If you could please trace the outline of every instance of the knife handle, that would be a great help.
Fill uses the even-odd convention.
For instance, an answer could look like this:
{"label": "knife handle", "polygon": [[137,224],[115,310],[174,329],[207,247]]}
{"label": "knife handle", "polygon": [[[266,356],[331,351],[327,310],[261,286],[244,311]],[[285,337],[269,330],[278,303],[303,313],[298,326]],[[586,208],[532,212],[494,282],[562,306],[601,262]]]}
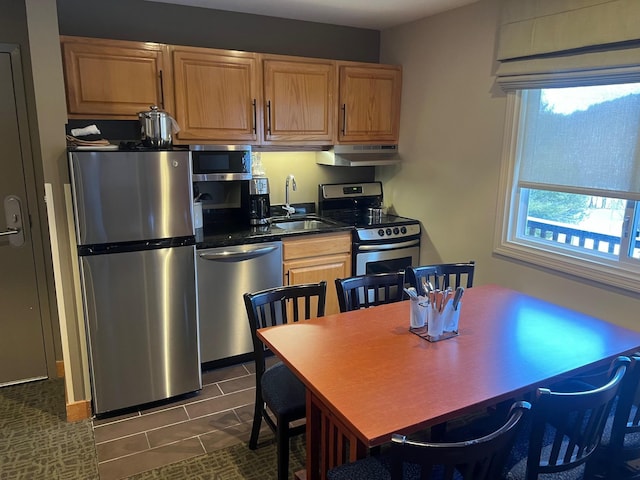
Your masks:
{"label": "knife handle", "polygon": [[457,311],[458,305],[464,292],[464,288],[459,286],[456,290],[453,301],[453,307],[454,311]]}

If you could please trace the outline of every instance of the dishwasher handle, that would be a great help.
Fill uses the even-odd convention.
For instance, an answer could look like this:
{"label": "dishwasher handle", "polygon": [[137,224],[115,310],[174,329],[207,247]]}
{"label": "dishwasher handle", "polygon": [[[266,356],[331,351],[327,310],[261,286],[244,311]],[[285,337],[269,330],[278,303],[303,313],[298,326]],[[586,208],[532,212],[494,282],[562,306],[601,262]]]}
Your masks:
{"label": "dishwasher handle", "polygon": [[278,248],[278,246],[263,246],[240,251],[233,251],[221,249],[214,251],[208,251],[199,253],[199,257],[204,260],[215,261],[220,261],[231,262],[248,260],[262,256],[272,252]]}

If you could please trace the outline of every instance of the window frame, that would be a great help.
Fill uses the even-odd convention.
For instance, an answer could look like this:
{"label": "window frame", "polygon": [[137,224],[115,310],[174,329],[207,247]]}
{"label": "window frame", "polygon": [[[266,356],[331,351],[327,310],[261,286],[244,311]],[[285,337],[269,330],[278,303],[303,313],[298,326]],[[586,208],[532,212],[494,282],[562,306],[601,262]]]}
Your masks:
{"label": "window frame", "polygon": [[[569,249],[544,248],[543,242],[534,242],[518,237],[516,230],[518,224],[516,214],[527,215],[519,206],[520,193],[517,187],[517,160],[521,153],[518,149],[518,134],[522,117],[522,107],[526,89],[550,88],[562,86],[550,84],[546,85],[537,85],[521,86],[517,89],[509,89],[506,93],[506,113],[502,153],[499,188],[494,239],[494,253],[565,274],[571,275],[610,286],[640,293],[640,262],[619,259],[614,263],[596,255],[589,255]],[[639,202],[636,202],[635,213],[640,213]],[[585,80],[584,85],[593,84]],[[624,248],[622,238],[620,248]]]}

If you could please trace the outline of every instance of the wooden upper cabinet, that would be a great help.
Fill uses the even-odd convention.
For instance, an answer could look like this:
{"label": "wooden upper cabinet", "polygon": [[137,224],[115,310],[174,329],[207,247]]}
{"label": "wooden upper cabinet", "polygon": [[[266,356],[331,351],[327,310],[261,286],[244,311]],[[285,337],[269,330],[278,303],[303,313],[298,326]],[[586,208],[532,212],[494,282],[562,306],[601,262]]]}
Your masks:
{"label": "wooden upper cabinet", "polygon": [[181,130],[173,137],[176,144],[203,143],[246,143],[256,145],[321,145],[371,143],[393,144],[398,142],[402,75],[400,66],[257,53],[141,42],[62,36],[61,40],[69,118],[122,119],[135,119],[140,111],[148,111],[151,105],[157,105],[175,118]]}
{"label": "wooden upper cabinet", "polygon": [[367,142],[398,143],[402,82],[401,66],[371,64],[339,63],[339,127],[338,140],[342,143],[363,143]]}
{"label": "wooden upper cabinet", "polygon": [[136,119],[139,111],[147,111],[152,104],[167,110],[173,88],[166,70],[166,48],[163,44],[62,36],[61,43],[65,80],[68,114],[70,118]]}
{"label": "wooden upper cabinet", "polygon": [[256,53],[193,47],[181,47],[175,46],[170,48],[174,75],[175,99],[175,118],[181,130],[176,136],[179,143],[202,142],[223,142],[228,143],[239,142],[256,143],[259,138],[259,121],[260,109],[258,60]]}
{"label": "wooden upper cabinet", "polygon": [[334,143],[337,112],[337,75],[334,61],[308,58],[262,55],[264,104],[264,144],[281,144],[329,145]]}

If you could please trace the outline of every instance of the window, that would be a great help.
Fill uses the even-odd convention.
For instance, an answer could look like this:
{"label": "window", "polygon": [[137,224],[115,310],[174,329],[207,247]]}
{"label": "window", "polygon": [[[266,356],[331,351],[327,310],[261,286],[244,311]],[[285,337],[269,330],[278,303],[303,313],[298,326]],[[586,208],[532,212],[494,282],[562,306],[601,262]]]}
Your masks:
{"label": "window", "polygon": [[555,88],[534,88],[515,90],[508,93],[512,123],[503,162],[503,221],[498,226],[496,252],[559,270],[640,292],[640,82]]}

